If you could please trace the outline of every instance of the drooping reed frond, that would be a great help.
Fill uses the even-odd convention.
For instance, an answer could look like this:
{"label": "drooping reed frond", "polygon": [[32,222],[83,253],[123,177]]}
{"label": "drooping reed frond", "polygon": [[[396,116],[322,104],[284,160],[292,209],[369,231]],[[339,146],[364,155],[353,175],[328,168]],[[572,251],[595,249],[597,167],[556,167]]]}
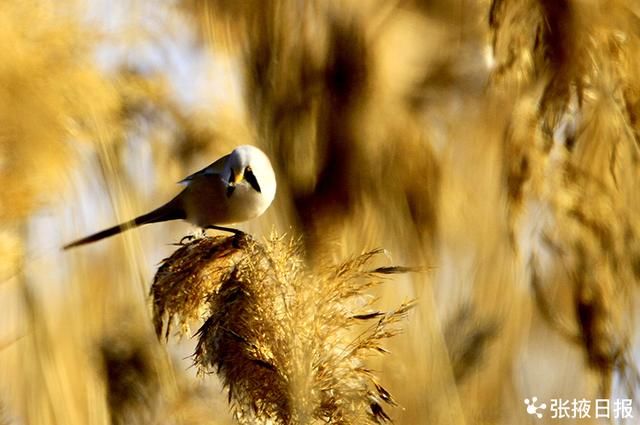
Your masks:
{"label": "drooping reed frond", "polygon": [[[508,178],[515,222],[514,231],[523,262],[528,271],[539,312],[562,334],[583,347],[587,365],[601,375],[600,392],[608,398],[613,370],[623,370],[634,327],[628,319],[634,309],[631,294],[640,277],[637,271],[640,230],[636,217],[640,211],[636,187],[640,182],[640,156],[638,132],[638,82],[631,70],[637,67],[640,48],[637,11],[623,1],[607,2],[606,13],[600,2],[561,2],[525,0],[494,0],[490,20],[496,64],[492,81],[494,89],[506,89],[517,98],[516,109],[529,104],[529,114],[515,113],[512,121],[513,135],[506,140],[511,171]],[[572,301],[561,307],[550,300],[559,289]]]}
{"label": "drooping reed frond", "polygon": [[249,239],[245,238],[239,239],[217,238],[215,239],[204,239],[182,246],[168,259],[164,261],[155,276],[151,291],[153,306],[154,327],[158,336],[162,335],[165,328],[164,337],[168,338],[174,318],[178,319],[184,334],[188,329],[188,324],[192,321],[203,317],[206,298],[217,289],[222,281],[226,280],[229,273],[237,262],[243,255],[243,249],[247,244]]}
{"label": "drooping reed frond", "polygon": [[[410,301],[389,312],[372,310],[372,298],[365,291],[381,281],[381,272],[367,269],[371,260],[379,251],[368,252],[334,267],[326,267],[318,271],[309,270],[305,264],[299,242],[273,237],[263,245],[244,235],[237,237],[200,239],[178,249],[161,267],[152,289],[154,297],[156,328],[160,333],[176,314],[182,323],[194,318],[196,310],[207,319],[198,332],[198,343],[194,358],[201,371],[218,373],[226,386],[237,419],[242,423],[323,423],[350,424],[373,423],[389,420],[382,404],[396,404],[390,394],[377,382],[374,372],[366,366],[366,357],[373,353],[385,353],[382,342],[400,331],[399,323],[413,306]],[[387,268],[382,271],[390,274],[395,269]]]}
{"label": "drooping reed frond", "polygon": [[[601,392],[608,395],[613,371],[625,369],[624,360],[630,347],[633,330],[632,322],[628,320],[634,304],[632,295],[635,282],[640,281],[636,265],[640,256],[640,242],[638,222],[623,205],[605,191],[593,188],[592,183],[582,181],[579,185],[569,184],[563,196],[551,197],[550,205],[557,221],[556,226],[546,225],[543,231],[543,242],[545,247],[556,255],[559,265],[552,269],[545,265],[541,253],[535,252],[532,263],[532,282],[541,312],[563,335],[584,348],[587,364],[601,374]],[[574,321],[562,320],[561,316],[549,301],[548,279],[567,279],[571,284],[571,296],[574,310],[570,316]],[[590,187],[588,203],[583,192],[585,187]],[[593,177],[577,177],[578,181]]]}

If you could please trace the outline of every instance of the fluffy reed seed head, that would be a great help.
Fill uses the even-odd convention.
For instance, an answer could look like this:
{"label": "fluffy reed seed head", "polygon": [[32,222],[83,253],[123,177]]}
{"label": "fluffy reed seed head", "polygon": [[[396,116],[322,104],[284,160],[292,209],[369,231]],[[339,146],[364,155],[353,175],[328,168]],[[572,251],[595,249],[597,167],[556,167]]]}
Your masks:
{"label": "fluffy reed seed head", "polygon": [[[630,70],[636,68],[640,42],[636,12],[624,2],[608,2],[606,9],[596,7],[600,2],[561,2],[518,0],[493,0],[490,18],[496,64],[492,80],[493,88],[515,86],[522,90],[518,95],[520,106],[530,101],[534,106],[529,122],[507,139],[508,159],[512,169],[508,178],[517,234],[535,220],[539,221],[537,238],[540,242],[523,261],[530,266],[530,278],[541,315],[564,335],[584,348],[587,365],[601,374],[600,394],[609,397],[613,369],[624,372],[634,330],[632,293],[640,278],[638,263],[640,240],[637,193],[640,157],[638,149],[638,83]],[[561,304],[555,300],[558,291],[571,291],[572,303]],[[543,206],[535,214],[543,218],[534,218],[532,205]],[[528,120],[512,120],[514,129]],[[518,246],[518,251],[527,252],[528,246]]]}
{"label": "fluffy reed seed head", "polygon": [[160,267],[152,289],[157,335],[167,335],[174,316],[183,325],[200,314],[206,321],[197,333],[198,341],[194,359],[201,372],[216,371],[228,389],[235,417],[241,423],[321,423],[351,424],[378,423],[390,420],[382,404],[396,405],[393,398],[376,380],[374,372],[366,366],[365,359],[370,353],[386,353],[380,342],[399,333],[398,323],[415,304],[411,301],[390,312],[372,310],[373,297],[365,295],[366,290],[382,281],[382,275],[406,271],[402,268],[385,267],[369,271],[368,264],[381,251],[370,251],[336,266],[310,271],[304,261],[300,242],[273,236],[262,245],[245,235],[233,237],[202,238],[180,248]]}

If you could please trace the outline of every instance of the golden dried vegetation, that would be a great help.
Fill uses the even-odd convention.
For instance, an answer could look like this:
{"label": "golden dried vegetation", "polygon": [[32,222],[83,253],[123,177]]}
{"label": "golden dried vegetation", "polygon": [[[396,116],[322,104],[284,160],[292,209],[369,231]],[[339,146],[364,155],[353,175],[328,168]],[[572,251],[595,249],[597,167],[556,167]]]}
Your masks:
{"label": "golden dried vegetation", "polygon": [[372,354],[386,352],[380,343],[400,331],[399,322],[415,304],[408,302],[389,312],[374,310],[366,291],[380,282],[380,277],[404,270],[391,267],[370,269],[370,264],[379,251],[371,251],[338,265],[313,273],[305,264],[300,243],[273,236],[263,244],[243,235],[235,237],[201,238],[180,248],[164,261],[157,274],[151,290],[154,307],[154,319],[158,336],[168,335],[173,318],[186,325],[195,317],[203,317],[204,323],[198,331],[194,360],[201,373],[216,372],[228,390],[235,418],[241,423],[376,423],[390,419],[382,405],[395,405],[393,398],[377,381],[374,371],[366,366],[366,358]]}
{"label": "golden dried vegetation", "polygon": [[[529,421],[522,399],[635,398],[639,385],[637,307],[640,274],[640,47],[640,8],[632,0],[430,0],[292,0],[270,1],[186,0],[156,3],[89,0],[6,0],[0,10],[0,254],[0,423],[57,424],[373,423],[390,419],[399,424],[523,424]],[[261,146],[273,160],[278,180],[277,200],[264,216],[243,228],[254,236],[198,238],[177,248],[169,245],[187,230],[165,223],[64,255],[57,249],[62,242],[169,199],[180,177],[244,142]],[[383,246],[394,258],[377,255]],[[171,330],[191,338],[174,338]]]}

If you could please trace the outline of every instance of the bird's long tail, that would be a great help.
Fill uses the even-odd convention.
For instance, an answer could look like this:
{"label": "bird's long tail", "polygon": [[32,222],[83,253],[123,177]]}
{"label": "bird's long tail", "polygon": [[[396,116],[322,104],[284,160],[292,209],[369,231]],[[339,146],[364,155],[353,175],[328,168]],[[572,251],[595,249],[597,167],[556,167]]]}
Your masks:
{"label": "bird's long tail", "polygon": [[180,201],[178,196],[166,204],[146,214],[144,214],[134,219],[106,229],[72,242],[63,246],[64,250],[90,243],[109,237],[133,228],[147,224],[180,219],[184,219],[186,215]]}

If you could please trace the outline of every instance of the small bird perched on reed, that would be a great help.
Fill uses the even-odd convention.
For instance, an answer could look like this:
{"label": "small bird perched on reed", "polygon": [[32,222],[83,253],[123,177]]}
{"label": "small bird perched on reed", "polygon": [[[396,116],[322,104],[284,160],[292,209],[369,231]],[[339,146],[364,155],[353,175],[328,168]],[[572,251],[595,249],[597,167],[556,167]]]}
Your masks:
{"label": "small bird perched on reed", "polygon": [[179,182],[187,187],[166,204],[136,218],[67,244],[62,248],[67,249],[97,241],[145,224],[182,219],[206,229],[214,229],[238,233],[238,230],[220,226],[243,222],[259,216],[269,207],[274,198],[276,190],[275,174],[267,155],[255,146],[243,145],[236,148],[229,154],[222,157],[203,169],[187,177]]}

